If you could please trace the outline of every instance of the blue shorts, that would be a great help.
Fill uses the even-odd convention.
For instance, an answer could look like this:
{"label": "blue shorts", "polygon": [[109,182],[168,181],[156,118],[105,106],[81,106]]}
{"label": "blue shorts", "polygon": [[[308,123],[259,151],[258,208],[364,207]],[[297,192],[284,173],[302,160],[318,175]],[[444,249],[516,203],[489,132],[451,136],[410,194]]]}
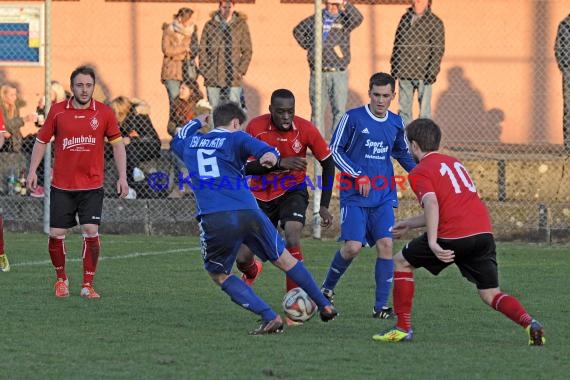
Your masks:
{"label": "blue shorts", "polygon": [[286,247],[284,241],[266,215],[259,209],[248,209],[244,210],[218,212],[199,216],[199,220],[201,247],[204,263],[204,267],[208,272],[230,274],[241,244],[245,244],[258,257],[263,261],[275,261],[280,257]]}
{"label": "blue shorts", "polygon": [[392,229],[394,222],[394,212],[391,203],[387,203],[377,207],[342,206],[340,212],[340,234],[339,241],[360,241],[364,245],[374,246],[377,240],[384,238],[392,238]]}

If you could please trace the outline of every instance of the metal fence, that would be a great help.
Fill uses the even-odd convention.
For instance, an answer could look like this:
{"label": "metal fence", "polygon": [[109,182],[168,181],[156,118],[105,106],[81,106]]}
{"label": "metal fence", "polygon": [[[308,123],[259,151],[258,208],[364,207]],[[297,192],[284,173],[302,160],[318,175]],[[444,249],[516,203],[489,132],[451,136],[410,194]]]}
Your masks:
{"label": "metal fence", "polygon": [[[392,110],[404,114],[407,107],[411,110],[410,120],[419,116],[432,117],[444,132],[444,151],[457,156],[464,161],[482,197],[488,203],[498,235],[506,239],[530,237],[537,240],[570,241],[570,182],[567,165],[570,143],[559,137],[563,125],[561,109],[562,77],[555,60],[554,50],[557,28],[553,28],[552,20],[562,21],[570,7],[569,0],[528,0],[524,9],[508,9],[499,1],[480,2],[479,24],[467,23],[469,8],[461,8],[456,0],[435,0],[431,11],[419,17],[407,8],[412,1],[361,0],[332,5],[326,14],[319,11],[327,6],[316,0],[266,1],[272,5],[251,1],[236,1],[233,21],[225,23],[209,13],[218,10],[218,1],[144,3],[127,5],[101,0],[92,7],[119,7],[137,17],[160,7],[168,7],[170,15],[188,5],[195,11],[187,24],[183,18],[165,20],[161,41],[164,55],[178,61],[185,72],[188,62],[195,63],[199,78],[168,73],[152,92],[169,93],[168,110],[148,103],[151,92],[138,91],[128,96],[112,93],[103,82],[94,95],[114,108],[127,143],[128,179],[132,199],[116,200],[114,183],[116,175],[110,149],[107,156],[106,202],[103,225],[111,232],[185,233],[180,226],[193,224],[193,197],[187,187],[178,188],[177,177],[185,175],[182,165],[169,153],[167,129],[169,133],[194,115],[206,111],[219,100],[230,99],[240,102],[251,118],[267,108],[268,98],[261,103],[250,83],[274,83],[275,69],[257,70],[259,60],[271,63],[269,56],[294,53],[304,61],[312,69],[303,79],[296,99],[311,105],[309,114],[299,116],[311,118],[327,139],[344,110],[367,102],[366,87],[356,91],[350,83],[365,60],[380,70],[391,72],[398,80]],[[55,24],[69,34],[81,27],[77,18],[63,17],[64,7],[56,1],[41,2],[43,43],[37,51],[43,64],[32,69],[37,81],[45,82],[45,109],[40,104],[30,118],[20,110],[29,110],[35,99],[27,98],[27,108],[17,100],[13,109],[4,98],[4,88],[17,81],[9,75],[10,69],[1,70],[3,115],[11,136],[0,152],[0,204],[8,229],[41,229],[47,222],[48,199],[26,191],[23,183],[34,139],[33,132],[18,142],[18,123],[31,120],[39,127],[52,101],[57,101],[51,74],[68,47],[51,38]],[[255,7],[270,7],[281,10],[304,9],[290,18],[292,23],[285,34],[293,42],[285,44],[258,37],[260,18],[239,17],[256,13]],[[524,32],[533,38],[520,42],[519,30],[507,30],[495,15],[502,11],[507,18],[524,20],[531,30]],[[492,106],[508,97],[515,102],[532,97],[525,115],[513,115],[502,106]],[[397,212],[398,217],[419,212],[411,190],[400,191],[401,206]],[[364,34],[370,42],[377,28],[382,34],[382,49],[363,49],[360,45]],[[5,35],[21,36],[21,21],[8,22],[0,23]],[[531,126],[519,135],[516,128],[504,129],[514,116]],[[524,62],[512,58],[512,51],[520,48],[519,44],[531,44]],[[370,20],[379,14],[374,7],[386,7],[391,18],[387,21]],[[570,61],[569,42],[563,35],[559,55]],[[131,43],[127,40],[104,41],[114,52]],[[336,230],[320,231],[315,222],[312,236],[335,237]],[[116,27],[117,21],[100,19],[99,28]],[[301,76],[284,65],[280,70],[291,78]],[[102,53],[89,59],[97,63],[111,58]],[[131,65],[144,66],[144,59],[133,55]],[[338,218],[338,199],[334,197],[331,205]],[[51,171],[49,158],[39,174]],[[277,12],[270,16],[269,24],[277,22]],[[493,37],[482,43],[481,32]],[[414,88],[416,92],[412,99],[404,99]],[[342,14],[338,20],[333,15],[337,8]],[[417,100],[417,91],[423,94],[424,102]],[[310,174],[318,174],[319,165],[315,165]],[[27,37],[32,38],[34,28],[29,28]],[[18,42],[8,41],[8,46],[18,46]],[[85,10],[90,2],[80,1]],[[181,51],[177,43],[186,44]]]}

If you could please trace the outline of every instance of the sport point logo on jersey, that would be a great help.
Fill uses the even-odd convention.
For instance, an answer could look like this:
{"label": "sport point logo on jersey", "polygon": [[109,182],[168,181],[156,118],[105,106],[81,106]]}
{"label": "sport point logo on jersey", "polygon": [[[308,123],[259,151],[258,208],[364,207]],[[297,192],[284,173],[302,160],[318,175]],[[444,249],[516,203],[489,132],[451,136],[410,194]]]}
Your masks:
{"label": "sport point logo on jersey", "polygon": [[91,135],[86,136],[82,135],[77,137],[65,138],[63,140],[63,150],[78,151],[89,151],[91,146],[96,146],[96,138]]}
{"label": "sport point logo on jersey", "polygon": [[389,146],[385,146],[383,141],[374,141],[370,139],[367,139],[365,145],[368,149],[370,153],[366,153],[365,156],[366,158],[373,159],[386,160],[386,154],[389,150]]}

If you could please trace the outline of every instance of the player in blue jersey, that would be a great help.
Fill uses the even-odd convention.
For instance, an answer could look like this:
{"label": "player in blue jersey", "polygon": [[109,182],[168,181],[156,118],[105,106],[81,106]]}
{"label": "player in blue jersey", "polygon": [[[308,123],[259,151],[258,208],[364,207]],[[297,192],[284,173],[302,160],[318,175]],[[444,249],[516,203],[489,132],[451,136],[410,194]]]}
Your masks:
{"label": "player in blue jersey", "polygon": [[249,333],[253,335],[269,334],[283,332],[282,318],[244,282],[231,272],[241,245],[245,245],[263,261],[269,261],[293,279],[318,304],[321,320],[326,322],[335,318],[338,312],[320,291],[312,276],[301,261],[297,261],[285,248],[284,242],[271,222],[259,208],[256,201],[247,186],[237,186],[244,183],[244,166],[249,157],[256,157],[261,165],[270,168],[276,166],[279,154],[276,149],[240,130],[246,116],[238,104],[230,102],[219,105],[213,110],[213,123],[217,127],[207,134],[197,134],[202,122],[196,119],[184,126],[176,135],[171,145],[174,152],[182,158],[188,169],[196,201],[204,266],[210,276],[236,304],[260,316],[262,321],[261,325]]}
{"label": "player in blue jersey", "polygon": [[364,245],[375,246],[377,254],[375,269],[376,292],[373,318],[388,319],[394,316],[392,309],[387,306],[393,274],[392,243],[392,227],[394,223],[394,215],[393,208],[398,206],[396,190],[399,182],[395,176],[391,158],[395,158],[408,172],[416,166],[406,143],[402,118],[388,110],[395,95],[395,80],[388,73],[375,73],[369,80],[370,103],[346,112],[337,126],[330,143],[335,163],[342,173],[339,179],[340,199],[340,240],[345,242],[334,256],[321,290],[326,297],[332,301],[335,286]]}

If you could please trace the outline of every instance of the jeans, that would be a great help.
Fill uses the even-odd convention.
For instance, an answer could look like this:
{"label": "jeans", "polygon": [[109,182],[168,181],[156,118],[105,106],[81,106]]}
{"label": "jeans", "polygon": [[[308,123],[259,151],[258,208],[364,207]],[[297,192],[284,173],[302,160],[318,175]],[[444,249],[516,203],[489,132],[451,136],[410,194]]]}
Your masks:
{"label": "jeans", "polygon": [[431,84],[425,84],[423,80],[413,80],[399,79],[399,114],[403,119],[406,126],[413,121],[412,106],[414,91],[417,91],[420,110],[419,118],[431,118],[431,108],[432,86]]}
{"label": "jeans", "polygon": [[[208,100],[213,109],[215,107],[220,103],[221,98],[222,88],[218,87],[207,87],[207,94]],[[241,105],[241,99],[242,87],[229,87],[229,92],[227,101],[228,100],[236,103]]]}
{"label": "jeans", "polygon": [[[332,132],[339,122],[345,112],[348,95],[348,72],[346,71],[323,72],[322,75],[321,102],[323,110],[326,109],[327,101],[330,101],[333,119],[331,128],[324,128],[325,132],[325,139],[330,140]],[[312,109],[311,120],[314,124],[317,120],[316,97],[316,87],[314,71],[311,71],[309,89],[311,109]]]}
{"label": "jeans", "polygon": [[566,152],[570,152],[570,68],[569,68],[562,72],[563,76],[563,142],[564,148]]}
{"label": "jeans", "polygon": [[172,104],[174,100],[179,94],[180,87],[181,81],[177,80],[165,80],[164,83],[165,86],[168,94],[169,100],[169,104],[173,105]]}

